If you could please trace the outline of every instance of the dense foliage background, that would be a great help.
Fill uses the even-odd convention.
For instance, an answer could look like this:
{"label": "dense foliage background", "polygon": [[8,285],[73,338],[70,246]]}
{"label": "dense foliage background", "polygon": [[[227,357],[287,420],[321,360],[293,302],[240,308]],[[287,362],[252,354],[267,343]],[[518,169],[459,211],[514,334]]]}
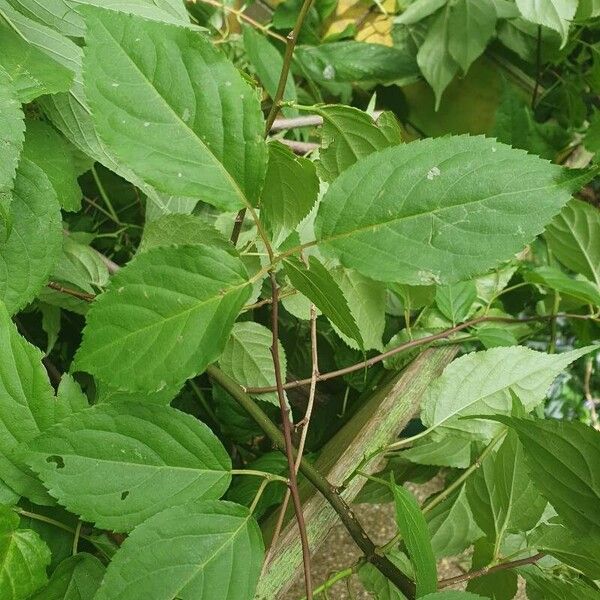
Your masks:
{"label": "dense foliage background", "polygon": [[[0,0],[0,598],[9,600],[282,599],[294,578],[304,571],[307,597],[325,597],[335,582],[355,577],[373,598],[513,599],[520,576],[529,598],[600,599],[600,320],[600,3],[596,0],[257,0],[246,5],[209,0]],[[324,581],[311,581],[309,556],[339,516],[365,556]],[[351,503],[396,503],[398,534],[377,549],[351,513]],[[468,571],[451,580],[437,576],[436,562],[448,556],[466,556]],[[419,505],[403,484],[433,482],[440,490]]]}

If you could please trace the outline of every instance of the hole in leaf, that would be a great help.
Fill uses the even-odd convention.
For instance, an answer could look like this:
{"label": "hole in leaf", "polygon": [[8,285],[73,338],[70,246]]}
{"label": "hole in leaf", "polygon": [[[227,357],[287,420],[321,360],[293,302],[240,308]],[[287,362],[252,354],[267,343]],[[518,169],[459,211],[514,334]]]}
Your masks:
{"label": "hole in leaf", "polygon": [[46,458],[46,462],[49,463],[55,463],[57,469],[63,469],[65,465],[64,461],[62,457],[58,455],[51,455]]}
{"label": "hole in leaf", "polygon": [[126,499],[130,492],[126,490],[121,493],[121,500],[125,500]]}

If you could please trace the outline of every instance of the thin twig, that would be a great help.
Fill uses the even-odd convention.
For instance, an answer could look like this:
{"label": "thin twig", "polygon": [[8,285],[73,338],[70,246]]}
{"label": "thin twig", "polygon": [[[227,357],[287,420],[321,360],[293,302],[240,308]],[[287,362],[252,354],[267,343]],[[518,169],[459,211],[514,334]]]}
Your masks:
{"label": "thin twig", "polygon": [[530,564],[534,564],[546,555],[542,552],[527,558],[511,561],[490,566],[484,568],[459,575],[451,578],[440,580],[438,583],[438,588],[443,588],[467,581],[486,575],[496,572]]}
{"label": "thin twig", "polygon": [[[391,562],[389,558],[380,554],[375,544],[362,527],[352,511],[340,494],[314,466],[304,458],[300,464],[300,471],[306,478],[325,498],[337,514],[352,538],[363,553],[366,561],[372,564],[410,599],[415,597],[415,584]],[[259,426],[281,452],[285,452],[285,440],[281,432],[252,398],[232,379],[214,365],[208,365],[206,373],[229,393]]]}
{"label": "thin twig", "polygon": [[311,142],[304,142],[282,138],[277,140],[278,141],[288,147],[296,154],[305,155],[319,148],[319,144]]}
{"label": "thin twig", "polygon": [[288,463],[289,479],[289,489],[293,503],[301,541],[303,559],[306,594],[308,600],[312,600],[312,583],[310,561],[310,552],[302,506],[299,494],[291,433],[291,416],[283,388],[282,373],[279,352],[278,317],[279,300],[278,295],[278,285],[276,281],[275,274],[271,271],[270,276],[273,302],[272,307],[272,343],[271,350],[275,373],[277,393],[280,407],[285,445],[285,452]]}
{"label": "thin twig", "polygon": [[541,71],[541,55],[542,33],[542,26],[538,25],[537,33],[536,50],[536,76],[535,83],[532,95],[531,104],[531,109],[534,110],[537,102],[538,93],[540,85]]}
{"label": "thin twig", "polygon": [[[321,374],[317,377],[317,381],[325,381],[368,368],[406,350],[428,344],[448,337],[455,333],[484,322],[517,323],[537,322],[562,318],[575,318],[585,320],[595,320],[596,316],[559,313],[556,314],[518,318],[487,316],[479,317],[433,335],[411,340],[369,359],[341,369]],[[268,387],[249,387],[245,390],[252,394],[262,394],[277,391],[273,385]],[[282,387],[286,390],[310,384],[311,378],[304,379],[288,382]]]}
{"label": "thin twig", "polygon": [[78,553],[78,548],[82,525],[82,521],[78,520],[74,533],[74,535],[72,547],[72,554],[75,555]]}
{"label": "thin twig", "polygon": [[93,302],[95,295],[65,287],[55,282],[51,281],[47,283],[47,287],[59,292],[63,293],[88,302]]}
{"label": "thin twig", "polygon": [[323,117],[318,115],[307,115],[305,116],[301,116],[290,118],[280,118],[274,120],[270,129],[271,133],[290,129],[314,126],[319,126],[323,124]]}
{"label": "thin twig", "polygon": [[[310,422],[313,410],[316,391],[317,378],[319,373],[318,360],[317,331],[316,325],[317,321],[317,314],[315,305],[311,303],[310,312],[311,346],[312,365],[311,374],[311,381],[307,406],[304,417],[299,425],[302,427],[301,436],[295,462],[295,470],[297,476],[303,455]],[[280,534],[290,498],[290,491],[289,487],[280,508],[277,521],[271,541],[269,551],[265,560],[265,566],[269,561],[271,553],[275,546]]]}

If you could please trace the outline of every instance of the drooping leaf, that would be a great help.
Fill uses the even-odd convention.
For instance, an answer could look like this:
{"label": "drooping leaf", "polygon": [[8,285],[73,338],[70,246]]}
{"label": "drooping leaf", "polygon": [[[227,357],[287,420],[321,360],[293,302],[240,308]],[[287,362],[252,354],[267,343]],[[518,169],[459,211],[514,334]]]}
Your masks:
{"label": "drooping leaf", "polygon": [[191,416],[170,407],[123,402],[119,403],[104,403],[75,414],[59,423],[28,443],[27,463],[38,473],[52,495],[72,512],[102,528],[118,531],[128,531],[148,518],[166,508],[199,498],[219,498],[229,486],[231,462],[225,450],[206,425]]}
{"label": "drooping leaf", "polygon": [[471,458],[471,440],[451,435],[437,436],[435,432],[424,440],[419,440],[409,449],[405,451],[401,454],[411,461],[423,464],[461,468],[468,468]]}
{"label": "drooping leaf", "polygon": [[[315,226],[320,249],[336,254],[344,266],[351,267],[374,279],[420,285],[435,283],[452,283],[489,269],[509,258],[540,232],[570,197],[561,168],[520,151],[481,137],[460,136],[425,140],[400,145],[371,154],[341,174],[330,186],[321,203]],[[510,170],[515,177],[506,178],[506,170]]]}
{"label": "drooping leaf", "polygon": [[36,593],[30,600],[91,600],[98,589],[105,571],[104,565],[93,555],[85,553],[80,553],[68,558],[61,562],[52,575],[47,585]]}
{"label": "drooping leaf", "polygon": [[[85,91],[98,135],[114,155],[146,183],[163,193],[198,198],[225,210],[235,210],[257,201],[264,177],[267,155],[263,134],[264,124],[257,95],[223,54],[217,50],[203,34],[188,29],[91,7],[85,7],[87,28],[84,68]],[[146,60],[150,52],[154,60]]]}
{"label": "drooping leaf", "polygon": [[523,446],[530,476],[541,493],[555,509],[566,525],[573,529],[587,534],[600,535],[600,516],[595,509],[600,501],[600,432],[579,422],[565,422],[546,420],[533,421],[496,415],[495,419],[510,426],[516,431]]}
{"label": "drooping leaf", "polygon": [[522,346],[493,348],[489,350],[465,355],[454,361],[445,369],[441,377],[429,388],[423,401],[421,418],[428,427],[446,432],[461,432],[477,438],[490,439],[499,426],[479,419],[460,419],[469,415],[483,415],[510,414],[512,405],[511,391],[515,393],[524,405],[526,411],[530,411],[542,401],[550,385],[557,375],[573,361],[593,350],[592,346],[556,355],[541,353]]}
{"label": "drooping leaf", "polygon": [[[338,267],[330,272],[339,286],[347,302],[352,315],[360,332],[365,350],[374,349],[382,350],[382,337],[384,332],[385,324],[386,293],[383,284],[372,280],[355,271]],[[355,349],[360,349],[355,340],[342,333],[332,321],[335,330],[349,346]]]}
{"label": "drooping leaf", "polygon": [[414,568],[416,584],[416,593],[417,597],[434,592],[437,588],[437,569],[427,524],[423,515],[413,495],[407,490],[401,486],[392,484],[396,508],[396,518],[399,530],[405,543]]}
{"label": "drooping leaf", "polygon": [[[268,40],[265,36],[249,26],[243,26],[243,39],[244,49],[250,62],[254,68],[262,85],[272,99],[276,93],[283,64],[283,57]],[[282,100],[287,101],[297,102],[297,92],[291,71],[287,77]],[[297,116],[298,110],[290,107],[284,107],[281,112],[287,117]]]}
{"label": "drooping leaf", "polygon": [[574,533],[560,524],[543,523],[532,531],[528,537],[528,545],[540,551],[553,556],[562,562],[581,571],[593,579],[600,579],[600,537],[580,532]]}
{"label": "drooping leaf", "polygon": [[261,532],[255,520],[246,508],[228,502],[212,501],[196,501],[182,506],[170,508],[148,519],[134,530],[111,561],[95,600],[113,600],[120,597],[130,600],[170,600],[177,598],[184,600],[245,600],[252,598],[260,572],[264,551]]}
{"label": "drooping leaf", "polygon": [[4,600],[26,600],[47,581],[46,568],[50,561],[50,552],[47,546],[35,532],[29,529],[18,529],[19,518],[10,508],[2,507],[0,517],[0,597]]}
{"label": "drooping leaf", "polygon": [[59,255],[62,239],[60,208],[54,191],[48,179],[42,170],[30,161],[22,159],[19,165],[11,202],[12,226],[6,241],[0,241],[0,298],[4,303],[12,315],[30,302],[47,282],[52,268]]}
{"label": "drooping leaf", "polygon": [[477,524],[485,533],[488,540],[499,545],[506,535],[512,532],[527,531],[533,528],[539,520],[547,503],[535,486],[525,465],[523,449],[515,433],[509,433],[497,452],[488,455],[477,472],[468,479],[466,486],[468,500]]}
{"label": "drooping leaf", "polygon": [[[406,600],[406,596],[396,587],[397,586],[371,564],[367,562],[361,566],[358,572],[358,576],[366,591],[370,593],[377,600]],[[385,555],[404,572],[410,571],[411,567],[410,563],[405,555],[396,550],[393,550]]]}
{"label": "drooping leaf", "polygon": [[496,11],[492,0],[459,0],[451,6],[448,22],[449,37],[448,44],[448,50],[453,59],[459,64],[465,74],[473,62],[483,53],[495,32],[496,18]]}
{"label": "drooping leaf", "polygon": [[313,302],[339,329],[343,333],[357,342],[363,348],[363,340],[354,318],[351,313],[342,291],[329,272],[319,261],[315,256],[309,256],[309,269],[297,259],[286,259],[284,266],[285,272],[293,286]]}
{"label": "drooping leaf", "polygon": [[517,7],[524,18],[533,23],[545,26],[558,32],[562,39],[562,45],[564,46],[567,40],[569,25],[576,13],[578,4],[577,0],[516,0]]}
{"label": "drooping leaf", "polygon": [[69,144],[49,125],[41,121],[29,119],[26,124],[25,142],[23,152],[24,156],[43,170],[50,182],[55,192],[60,205],[64,209],[70,211],[80,210],[82,193],[77,181],[77,173],[74,158]]}
{"label": "drooping leaf", "polygon": [[318,164],[320,177],[328,181],[332,181],[342,172],[361,158],[374,152],[402,142],[400,130],[396,122],[396,128],[380,128],[374,120],[366,113],[353,107],[338,105],[329,105],[317,108],[318,112],[323,118],[323,126],[321,132],[321,142],[320,159]]}
{"label": "drooping leaf", "polygon": [[269,147],[269,158],[266,176],[260,203],[261,215],[269,225],[275,241],[283,241],[309,213],[315,204],[319,189],[319,182],[314,163],[308,159],[296,156],[280,142],[270,142]]}
{"label": "drooping leaf", "polygon": [[561,263],[576,273],[580,273],[600,286],[600,250],[597,243],[597,233],[600,229],[600,210],[581,200],[572,199],[546,229],[545,236],[552,252]]}
{"label": "drooping leaf", "polygon": [[[485,574],[479,577],[474,578],[468,581],[467,586],[467,590],[481,595],[492,600],[512,600],[518,592],[518,577],[517,572],[513,569],[506,569]],[[492,563],[494,558],[495,545],[486,538],[482,538],[474,544],[473,555],[471,563],[471,570],[475,571],[483,569]]]}
{"label": "drooping leaf", "polygon": [[1,301],[0,303],[0,478],[21,495],[29,498],[40,504],[48,504],[51,500],[44,488],[26,466],[18,452],[20,444],[26,442],[56,422],[58,417],[55,412],[56,405],[53,396],[53,391],[41,361],[42,353],[20,336]]}
{"label": "drooping leaf", "polygon": [[394,19],[396,23],[407,25],[411,25],[420,21],[434,13],[446,4],[448,0],[415,0],[414,2],[410,3],[402,13]]}
{"label": "drooping leaf", "polygon": [[474,280],[470,280],[445,286],[439,286],[436,290],[436,304],[441,313],[446,317],[454,324],[464,321],[469,315],[473,304],[477,298],[477,290]]}
{"label": "drooping leaf", "polygon": [[597,600],[598,596],[600,592],[596,586],[592,587],[586,582],[580,579],[574,578],[563,578],[559,576],[554,576],[534,567],[527,567],[519,570],[520,574],[525,578],[527,597],[531,600]]}
{"label": "drooping leaf", "polygon": [[220,355],[237,314],[249,296],[250,288],[246,273],[240,259],[218,248],[206,246],[182,246],[177,248],[156,248],[140,254],[114,276],[107,291],[96,299],[89,313],[82,344],[75,358],[75,368],[89,372],[99,379],[125,391],[157,391],[166,386],[174,386],[201,372]]}
{"label": "drooping leaf", "polygon": [[477,539],[481,536],[482,532],[475,521],[467,499],[465,488],[463,485],[458,491],[436,506],[426,514],[426,518],[431,539],[432,548],[437,559],[448,556],[460,554]]}
{"label": "drooping leaf", "polygon": [[570,277],[560,270],[549,266],[542,266],[525,273],[525,280],[544,285],[563,294],[576,298],[588,304],[596,306],[600,306],[600,288],[588,280],[576,279]]}
{"label": "drooping leaf", "polygon": [[[266,387],[275,385],[275,371],[271,354],[272,336],[271,331],[259,323],[249,322],[241,322],[235,324],[219,360],[219,365],[223,371],[244,387]],[[285,382],[286,372],[286,357],[283,347],[279,343],[279,354],[281,366],[282,378]],[[262,394],[257,398],[279,405],[277,392]]]}

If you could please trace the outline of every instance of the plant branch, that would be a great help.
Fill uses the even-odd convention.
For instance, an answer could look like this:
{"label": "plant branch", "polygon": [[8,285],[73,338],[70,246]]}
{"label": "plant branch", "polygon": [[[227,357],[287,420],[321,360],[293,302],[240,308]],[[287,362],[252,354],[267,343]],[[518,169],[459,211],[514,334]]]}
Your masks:
{"label": "plant branch", "polygon": [[[444,339],[455,333],[484,322],[517,323],[537,322],[557,319],[562,317],[567,318],[575,318],[585,320],[595,320],[595,316],[558,313],[547,315],[519,318],[484,316],[473,319],[433,335],[411,340],[376,356],[347,367],[318,375],[317,381],[325,381],[368,368],[406,350],[426,345],[436,341]],[[246,391],[253,394],[261,394],[276,391],[275,385],[267,387],[247,387]],[[288,382],[283,386],[284,390],[311,384],[311,378]]]}
{"label": "plant branch", "polygon": [[438,588],[443,588],[467,581],[486,575],[496,572],[530,564],[534,564],[546,555],[541,552],[530,557],[489,566],[481,569],[450,578],[441,580],[438,583]]}
{"label": "plant branch", "polygon": [[95,295],[65,287],[55,282],[49,281],[46,286],[54,290],[88,302],[93,302]]}
{"label": "plant branch", "polygon": [[288,488],[292,499],[301,540],[304,568],[304,574],[307,600],[312,600],[312,583],[310,561],[310,552],[303,512],[297,481],[297,468],[294,461],[294,453],[291,432],[291,416],[283,388],[282,374],[279,351],[278,316],[279,301],[278,294],[279,290],[275,275],[272,271],[270,277],[272,292],[272,341],[271,352],[274,366],[278,399],[280,407],[284,439],[285,454],[288,462],[289,480]]}
{"label": "plant branch", "polygon": [[[353,539],[365,556],[365,560],[371,563],[385,576],[389,579],[410,599],[414,598],[415,591],[413,582],[403,573],[386,557],[380,554],[376,546],[364,530],[347,504],[339,493],[315,467],[304,458],[300,463],[300,471],[306,478],[325,498],[335,511]],[[211,364],[207,369],[207,374],[226,390],[254,420],[280,451],[285,452],[285,443],[283,435],[275,425],[250,396],[232,379],[215,366]]]}

